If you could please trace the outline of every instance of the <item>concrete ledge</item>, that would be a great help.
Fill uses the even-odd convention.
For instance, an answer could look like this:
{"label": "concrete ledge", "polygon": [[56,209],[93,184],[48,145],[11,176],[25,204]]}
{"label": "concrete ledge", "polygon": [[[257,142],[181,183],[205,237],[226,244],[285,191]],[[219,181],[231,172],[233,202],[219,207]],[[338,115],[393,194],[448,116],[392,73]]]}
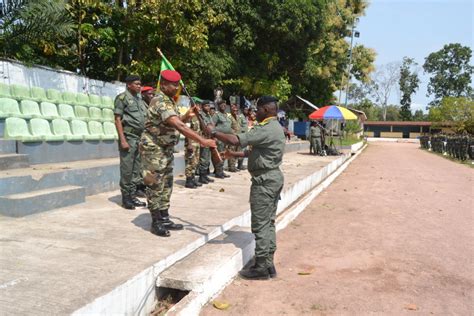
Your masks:
{"label": "concrete ledge", "polygon": [[80,203],[85,202],[85,192],[84,188],[76,186],[62,186],[64,187],[54,188],[11,195],[0,197],[0,213],[4,215],[15,217],[20,217],[57,208]]}
{"label": "concrete ledge", "polygon": [[16,153],[12,153],[8,154],[0,154],[0,170],[5,170],[19,168],[25,168],[29,166],[28,155],[14,154]]}
{"label": "concrete ledge", "polygon": [[212,240],[189,256],[174,265],[159,275],[157,282],[157,286],[191,291],[190,294],[168,311],[167,315],[197,315],[202,307],[209,299],[215,295],[231,281],[236,272],[240,270],[253,257],[254,241],[254,236],[246,229],[234,227],[220,236]]}
{"label": "concrete ledge", "polygon": [[367,140],[369,142],[393,142],[412,143],[419,143],[419,139],[400,138],[390,138],[372,137],[368,137]]}

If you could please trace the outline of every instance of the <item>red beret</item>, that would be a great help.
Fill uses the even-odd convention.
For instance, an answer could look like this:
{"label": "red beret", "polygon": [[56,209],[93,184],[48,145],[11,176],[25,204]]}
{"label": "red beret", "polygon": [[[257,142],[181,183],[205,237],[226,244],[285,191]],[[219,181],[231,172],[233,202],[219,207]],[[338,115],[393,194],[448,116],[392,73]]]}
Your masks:
{"label": "red beret", "polygon": [[161,72],[161,77],[166,80],[172,82],[177,82],[181,80],[181,76],[177,71],[169,70],[165,70]]}
{"label": "red beret", "polygon": [[154,88],[149,86],[145,86],[141,88],[141,93],[146,92],[152,90],[154,90]]}

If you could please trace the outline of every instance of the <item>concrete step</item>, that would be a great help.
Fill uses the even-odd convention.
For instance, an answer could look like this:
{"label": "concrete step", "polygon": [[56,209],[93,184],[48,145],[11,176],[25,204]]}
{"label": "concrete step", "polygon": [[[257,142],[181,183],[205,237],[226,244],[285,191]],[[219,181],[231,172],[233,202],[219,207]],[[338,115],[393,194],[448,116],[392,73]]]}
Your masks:
{"label": "concrete step", "polygon": [[0,170],[5,170],[21,168],[25,168],[29,167],[29,162],[28,155],[20,154],[13,153],[3,154],[0,153]]}
{"label": "concrete step", "polygon": [[13,217],[21,217],[44,211],[85,202],[85,190],[83,187],[67,185],[67,186],[57,187],[23,193],[8,195],[0,197],[0,214]]}
{"label": "concrete step", "polygon": [[0,154],[9,153],[16,153],[16,141],[12,140],[8,140],[2,139],[0,137]]}
{"label": "concrete step", "polygon": [[197,315],[204,304],[228,284],[235,275],[253,256],[254,242],[254,237],[248,228],[244,228],[235,226],[204,245],[191,254],[164,271],[158,276],[156,285],[160,288],[168,288],[191,292],[172,308],[166,315]]}

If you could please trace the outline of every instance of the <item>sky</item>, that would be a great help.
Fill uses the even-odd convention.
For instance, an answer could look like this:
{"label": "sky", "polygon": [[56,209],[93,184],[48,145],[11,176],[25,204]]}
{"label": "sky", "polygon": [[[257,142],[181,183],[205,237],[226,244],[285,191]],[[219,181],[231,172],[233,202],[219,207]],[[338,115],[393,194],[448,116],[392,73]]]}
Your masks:
{"label": "sky", "polygon": [[[431,53],[442,49],[445,44],[454,43],[459,43],[474,50],[474,0],[371,0],[365,14],[361,17],[355,29],[360,32],[360,37],[355,39],[354,43],[360,44],[375,49],[377,56],[375,62],[376,66],[394,62],[401,62],[404,56],[412,57],[419,65],[420,71],[419,75],[421,81],[419,90],[412,98],[412,110],[420,109],[425,110],[426,105],[433,99],[426,96],[429,76],[423,73],[422,65],[426,57]],[[393,91],[390,98],[390,103],[399,105],[399,92]],[[470,62],[474,63],[474,57]]]}

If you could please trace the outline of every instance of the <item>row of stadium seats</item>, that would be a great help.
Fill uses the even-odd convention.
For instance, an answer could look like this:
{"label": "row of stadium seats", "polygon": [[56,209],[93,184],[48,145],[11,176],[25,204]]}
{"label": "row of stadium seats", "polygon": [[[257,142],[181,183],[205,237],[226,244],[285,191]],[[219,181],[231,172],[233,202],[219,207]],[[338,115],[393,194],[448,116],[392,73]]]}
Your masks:
{"label": "row of stadium seats", "polygon": [[55,89],[48,89],[46,90],[40,87],[32,87],[30,88],[26,86],[15,84],[10,85],[2,83],[0,83],[0,97],[12,98],[18,100],[32,100],[38,102],[48,102],[58,104],[62,103],[74,105],[79,105],[89,107],[110,108],[114,108],[114,103],[111,97],[107,96],[102,96],[91,94],[67,92],[61,92]]}
{"label": "row of stadium seats", "polygon": [[54,119],[50,124],[47,120],[40,118],[33,118],[28,122],[22,118],[10,117],[5,120],[4,139],[11,139],[26,142],[51,141],[65,141],[100,140],[111,140],[118,139],[117,131],[113,122],[106,122],[102,123],[97,121],[89,121],[87,124],[85,121],[77,120],[68,121],[63,119]]}
{"label": "row of stadium seats", "polygon": [[89,108],[80,105],[72,106],[68,104],[59,104],[57,107],[54,103],[42,101],[39,105],[36,101],[28,100],[21,100],[20,105],[16,100],[9,98],[0,98],[0,119],[3,118],[13,117],[29,119],[34,118],[41,118],[49,120],[60,118],[68,120],[79,119],[85,121],[91,120],[104,122],[114,120],[114,114],[112,109],[107,108],[89,107]]}

